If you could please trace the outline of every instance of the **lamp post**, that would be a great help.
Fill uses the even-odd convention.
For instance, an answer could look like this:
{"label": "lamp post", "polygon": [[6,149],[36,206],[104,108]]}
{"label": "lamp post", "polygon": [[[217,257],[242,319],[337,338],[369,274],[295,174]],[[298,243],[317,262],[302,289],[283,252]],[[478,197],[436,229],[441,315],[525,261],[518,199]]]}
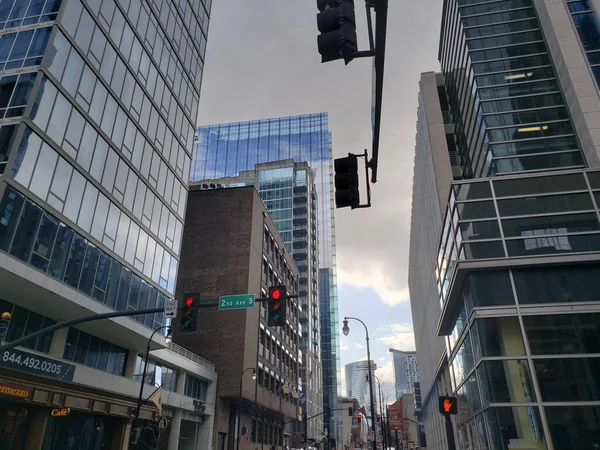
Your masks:
{"label": "lamp post", "polygon": [[237,440],[236,446],[237,450],[239,450],[241,437],[241,413],[242,393],[242,389],[243,377],[244,373],[249,370],[253,371],[252,375],[252,379],[256,381],[256,368],[251,367],[243,370],[240,376],[240,391],[239,395],[240,399],[240,403],[238,407],[237,421],[238,425]]}
{"label": "lamp post", "polygon": [[369,383],[370,395],[370,402],[372,425],[373,438],[372,443],[372,449],[377,450],[376,435],[376,429],[374,417],[375,413],[374,401],[373,382],[373,375],[372,371],[371,362],[369,342],[369,336],[367,327],[365,323],[361,320],[357,318],[353,317],[345,316],[343,323],[343,328],[342,330],[345,336],[348,336],[350,330],[348,324],[348,320],[355,320],[361,323],[365,329],[366,337],[367,354],[368,362]]}
{"label": "lamp post", "polygon": [[375,375],[373,375],[376,379],[378,383],[379,394],[380,408],[381,424],[381,428],[383,444],[384,448],[388,448],[387,442],[385,417],[383,407],[383,400],[381,388],[381,382],[379,378]]}
{"label": "lamp post", "polygon": [[172,330],[170,326],[163,326],[154,330],[149,339],[147,345],[144,361],[144,365],[140,387],[136,410],[135,415],[135,421],[138,421],[141,409],[142,402],[143,388],[144,387],[147,368],[150,349],[150,344],[155,334],[159,331],[163,329],[167,328],[167,334],[165,338],[167,345],[172,341]]}

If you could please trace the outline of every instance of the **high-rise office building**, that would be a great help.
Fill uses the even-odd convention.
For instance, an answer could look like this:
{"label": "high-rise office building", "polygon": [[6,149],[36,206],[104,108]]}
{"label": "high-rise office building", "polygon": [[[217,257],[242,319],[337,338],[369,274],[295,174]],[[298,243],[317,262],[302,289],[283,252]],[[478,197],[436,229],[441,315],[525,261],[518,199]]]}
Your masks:
{"label": "high-rise office building", "polygon": [[[299,303],[294,297],[287,300],[287,317],[283,326],[273,327],[268,325],[268,306],[265,301],[251,308],[228,311],[220,311],[214,308],[202,309],[196,318],[196,329],[193,333],[175,331],[173,341],[216,363],[219,375],[214,432],[216,448],[248,450],[263,446],[281,448],[298,444],[301,440],[286,431],[286,425],[299,418],[301,405],[298,393],[299,366]],[[199,302],[210,301],[225,295],[253,294],[257,297],[266,297],[269,286],[285,284],[290,297],[298,292],[298,270],[254,187],[240,187],[232,189],[203,190],[197,185],[190,185],[180,271],[178,276],[177,293],[179,297],[193,293],[199,296]]]}
{"label": "high-rise office building", "polygon": [[393,354],[393,359],[395,382],[395,386],[396,400],[399,400],[403,394],[410,393],[414,393],[415,389],[415,383],[419,381],[418,366],[416,352],[407,352],[390,348],[389,351]]}
{"label": "high-rise office building", "polygon": [[[371,416],[371,401],[369,385],[369,379],[368,360],[363,360],[346,364],[345,369],[346,393],[348,397],[357,399],[360,405],[364,407],[369,417]],[[374,388],[374,406],[377,414],[379,410],[378,399],[376,392],[377,386],[377,379],[374,379],[373,390]],[[371,368],[374,375],[377,368],[376,362],[371,361]]]}
{"label": "high-rise office building", "polygon": [[457,0],[445,0],[439,51],[442,75],[423,74],[419,99],[409,276],[428,448],[446,448],[443,420],[437,409],[437,394],[455,393],[459,398],[459,413],[454,419],[459,447],[508,449],[516,445],[533,449],[590,448],[599,445],[597,344],[600,336],[600,292],[597,280],[600,275],[600,183],[599,96],[595,50],[600,48],[600,29],[593,1],[518,0],[481,2]]}
{"label": "high-rise office building", "polygon": [[[301,369],[302,384],[300,388],[304,423],[297,427],[298,433],[305,429],[309,437],[319,436],[323,427],[323,417],[318,415],[323,411],[323,393],[322,370],[320,355],[319,321],[320,317],[319,293],[317,215],[318,205],[316,187],[313,181],[313,173],[307,163],[295,163],[292,159],[270,163],[257,164],[254,170],[240,172],[237,177],[227,177],[190,184],[195,188],[204,189],[214,189],[252,186],[256,188],[279,232],[288,251],[293,257],[299,271],[300,321],[300,348],[302,352]],[[317,416],[310,420],[307,418]]]}
{"label": "high-rise office building", "polygon": [[[318,201],[319,291],[320,314],[321,360],[323,376],[323,406],[339,410],[338,392],[341,388],[340,353],[338,334],[338,319],[333,188],[333,166],[331,136],[328,126],[328,113],[313,114],[198,127],[190,177],[192,181],[237,176],[242,171],[255,169],[256,164],[291,159],[297,162],[307,162],[313,171]],[[341,420],[330,421],[332,415],[339,416],[339,411],[324,415],[324,426],[332,437],[339,438]]]}
{"label": "high-rise office building", "polygon": [[[8,342],[60,321],[93,314],[160,307],[173,295],[178,265],[192,149],[211,2],[203,0],[184,1],[76,0],[6,0],[0,4],[0,111],[3,119],[0,128],[0,219],[0,311],[12,313],[5,338]],[[0,412],[0,442],[12,449],[35,448],[92,448],[124,448],[131,437],[131,448],[156,447],[147,432],[156,422],[158,412],[151,402],[144,404],[133,431],[130,418],[135,411],[142,356],[154,331],[166,324],[162,313],[92,322],[62,329],[24,345],[34,351],[12,350],[1,358],[2,384],[19,386],[2,390]],[[150,397],[157,383],[162,384],[163,414],[170,419],[169,439],[175,447],[181,438],[201,447],[211,442],[216,378],[213,365],[175,346],[168,348],[164,337],[156,333],[149,344],[152,350],[143,398]]]}

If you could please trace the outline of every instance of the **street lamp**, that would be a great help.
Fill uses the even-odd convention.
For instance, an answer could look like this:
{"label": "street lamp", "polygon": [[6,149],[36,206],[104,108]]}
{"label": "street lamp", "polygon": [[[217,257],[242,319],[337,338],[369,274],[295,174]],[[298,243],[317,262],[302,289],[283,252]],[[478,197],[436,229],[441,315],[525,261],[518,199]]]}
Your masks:
{"label": "street lamp", "polygon": [[375,413],[374,401],[373,382],[373,375],[372,371],[371,362],[369,342],[369,336],[367,327],[365,323],[361,320],[354,317],[344,316],[343,326],[342,330],[345,336],[348,336],[350,329],[349,330],[348,320],[355,320],[361,323],[365,329],[366,337],[366,341],[368,364],[369,382],[370,398],[371,418],[372,430],[373,434],[372,445],[373,450],[377,450],[376,435],[376,429],[374,417]]}
{"label": "street lamp", "polygon": [[168,325],[157,328],[154,330],[149,339],[147,345],[144,361],[144,365],[140,387],[136,410],[135,415],[136,422],[139,418],[142,403],[143,387],[144,387],[146,374],[150,349],[150,345],[153,338],[156,333],[161,330],[167,328],[167,334],[165,338],[166,343],[170,344],[172,340],[172,328]]}
{"label": "street lamp", "polygon": [[242,393],[242,389],[243,377],[244,373],[248,371],[248,370],[252,370],[252,380],[256,380],[257,376],[256,375],[256,368],[252,367],[243,370],[240,376],[240,391],[239,395],[240,399],[240,403],[238,407],[237,419],[238,425],[237,442],[236,446],[237,450],[239,450],[240,443],[241,437],[241,415]]}
{"label": "street lamp", "polygon": [[384,448],[388,448],[387,442],[385,417],[383,407],[383,400],[381,388],[381,382],[379,378],[375,375],[374,376],[378,383],[379,393],[380,408],[381,422],[380,421],[381,426],[382,436]]}

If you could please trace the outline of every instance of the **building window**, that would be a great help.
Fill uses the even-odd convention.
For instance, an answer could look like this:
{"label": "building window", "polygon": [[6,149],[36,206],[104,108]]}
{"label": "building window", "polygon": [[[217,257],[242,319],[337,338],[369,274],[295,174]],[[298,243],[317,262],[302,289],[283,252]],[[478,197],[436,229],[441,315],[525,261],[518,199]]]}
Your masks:
{"label": "building window", "polygon": [[[167,391],[176,392],[177,386],[177,372],[173,369],[156,362],[152,360],[148,360],[148,363],[146,371],[145,384],[151,385],[157,387],[161,387]],[[144,361],[142,357],[138,355],[136,362],[136,368],[134,378],[137,381],[141,381],[144,368]]]}
{"label": "building window", "polygon": [[70,328],[67,338],[67,342],[64,351],[63,358],[70,361],[92,367],[99,370],[121,376],[125,374],[125,367],[128,353],[127,349],[116,345],[74,328]]}
{"label": "building window", "polygon": [[184,395],[190,397],[203,401],[207,400],[206,399],[208,384],[208,382],[200,379],[196,377],[186,374],[185,384],[184,391]]}
{"label": "building window", "polygon": [[[55,321],[29,310],[0,299],[0,314],[8,311],[11,315],[4,339],[8,342],[10,342],[55,324]],[[52,342],[52,334],[48,334],[21,344],[22,346],[44,353],[48,353]]]}

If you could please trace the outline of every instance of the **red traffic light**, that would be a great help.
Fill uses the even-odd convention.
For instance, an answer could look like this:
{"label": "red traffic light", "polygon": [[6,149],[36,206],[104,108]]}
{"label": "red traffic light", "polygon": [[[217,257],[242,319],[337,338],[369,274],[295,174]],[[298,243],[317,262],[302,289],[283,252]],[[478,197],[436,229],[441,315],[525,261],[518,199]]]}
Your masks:
{"label": "red traffic light", "polygon": [[376,414],[376,419],[380,419],[381,417],[381,415],[380,414]]}
{"label": "red traffic light", "polygon": [[187,307],[188,305],[188,307],[193,305],[193,297],[189,296],[190,297],[186,297],[184,301],[186,305]]}
{"label": "red traffic light", "polygon": [[275,300],[277,300],[279,299],[281,295],[281,291],[280,290],[276,288],[277,289],[273,289],[271,293],[271,297]]}
{"label": "red traffic light", "polygon": [[357,417],[358,420],[362,420],[362,415],[360,414],[358,414]]}

